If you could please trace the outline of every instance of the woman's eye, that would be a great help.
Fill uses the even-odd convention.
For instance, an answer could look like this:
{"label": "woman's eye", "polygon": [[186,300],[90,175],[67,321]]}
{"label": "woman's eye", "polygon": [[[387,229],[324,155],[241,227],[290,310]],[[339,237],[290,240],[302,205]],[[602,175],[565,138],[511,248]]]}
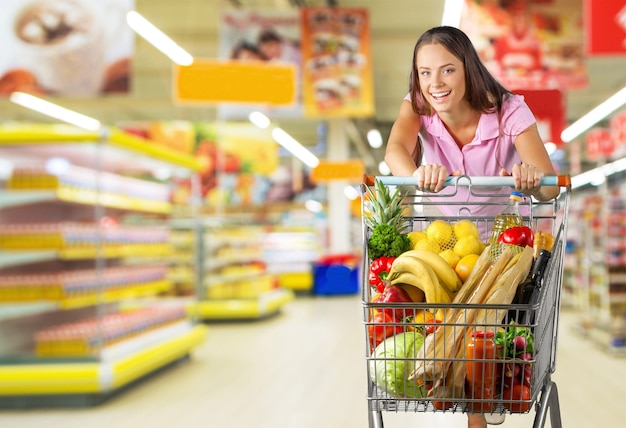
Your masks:
{"label": "woman's eye", "polygon": [[424,77],[428,77],[430,74],[431,73],[427,71],[424,71],[420,72],[420,75]]}
{"label": "woman's eye", "polygon": [[449,74],[455,71],[453,70],[455,69],[448,68],[450,69],[445,69],[443,70],[443,74]]}

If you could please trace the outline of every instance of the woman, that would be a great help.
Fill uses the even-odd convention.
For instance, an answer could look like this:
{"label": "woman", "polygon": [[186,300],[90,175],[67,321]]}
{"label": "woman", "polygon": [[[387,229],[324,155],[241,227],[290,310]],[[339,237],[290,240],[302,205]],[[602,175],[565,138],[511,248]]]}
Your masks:
{"label": "woman", "polygon": [[[556,175],[538,131],[535,118],[521,96],[514,95],[497,82],[481,62],[475,49],[466,34],[456,28],[443,26],[430,29],[419,38],[414,49],[409,93],[401,105],[399,114],[393,126],[387,143],[385,160],[395,176],[416,176],[419,188],[426,191],[441,192],[446,178],[450,175],[487,176],[512,175],[516,189],[539,200],[550,200],[558,195],[559,187],[542,187],[539,182],[544,175]],[[470,428],[487,427],[485,417],[480,414],[468,414],[468,424]],[[494,206],[500,211],[498,206],[478,205],[471,214],[493,214]],[[454,199],[469,198],[469,192],[459,190]],[[440,206],[444,214],[455,215],[445,210],[451,208]],[[499,193],[510,193],[511,188],[502,188]]]}
{"label": "woman", "polygon": [[[448,175],[488,176],[499,175],[513,175],[516,189],[539,200],[550,200],[559,194],[559,187],[540,187],[540,180],[545,175],[556,175],[538,131],[535,118],[521,96],[514,95],[497,82],[482,63],[468,37],[459,29],[445,26],[430,29],[419,38],[414,49],[409,93],[401,105],[398,116],[391,130],[386,149],[385,160],[395,176],[416,176],[421,190],[440,192]],[[423,155],[427,162],[419,164]]]}

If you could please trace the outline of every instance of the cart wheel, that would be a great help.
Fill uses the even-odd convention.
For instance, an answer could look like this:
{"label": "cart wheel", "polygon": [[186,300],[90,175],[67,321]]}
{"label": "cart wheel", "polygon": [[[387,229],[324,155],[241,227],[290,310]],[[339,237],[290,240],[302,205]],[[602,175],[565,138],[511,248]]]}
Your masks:
{"label": "cart wheel", "polygon": [[537,403],[536,415],[534,421],[533,428],[543,428],[545,425],[547,412],[549,408],[550,414],[551,428],[562,428],[559,399],[558,398],[558,389],[556,383],[549,378],[543,388],[540,400]]}
{"label": "cart wheel", "polygon": [[369,428],[383,428],[384,426],[383,422],[382,413],[381,411],[377,411],[373,410],[369,412]]}

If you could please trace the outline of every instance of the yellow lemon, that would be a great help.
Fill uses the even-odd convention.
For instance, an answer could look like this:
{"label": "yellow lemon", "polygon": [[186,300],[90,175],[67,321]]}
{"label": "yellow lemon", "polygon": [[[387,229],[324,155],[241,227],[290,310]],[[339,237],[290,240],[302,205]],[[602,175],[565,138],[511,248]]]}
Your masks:
{"label": "yellow lemon", "polygon": [[440,256],[454,269],[456,265],[460,259],[460,258],[452,249],[448,249],[439,253]]}
{"label": "yellow lemon", "polygon": [[475,236],[471,235],[459,239],[454,246],[454,252],[461,258],[462,258],[470,254],[475,254],[479,255],[482,251],[482,244],[479,238]]}
{"label": "yellow lemon", "polygon": [[418,241],[414,249],[418,249],[425,250],[438,254],[441,250],[440,245],[435,241],[429,238],[428,238]]}
{"label": "yellow lemon", "polygon": [[465,282],[469,276],[479,258],[479,255],[474,254],[470,254],[461,258],[455,267],[455,271],[461,280],[461,281]]}
{"label": "yellow lemon", "polygon": [[443,220],[434,220],[426,229],[426,234],[428,238],[438,243],[440,247],[445,248],[450,248],[454,240],[453,229],[451,225],[447,222]]}
{"label": "yellow lemon", "polygon": [[473,236],[478,237],[480,236],[479,231],[477,226],[474,222],[464,219],[457,222],[453,225],[453,230],[457,240],[467,236]]}
{"label": "yellow lemon", "polygon": [[420,231],[412,231],[407,234],[409,239],[411,248],[415,249],[416,245],[420,240],[428,238],[424,232]]}

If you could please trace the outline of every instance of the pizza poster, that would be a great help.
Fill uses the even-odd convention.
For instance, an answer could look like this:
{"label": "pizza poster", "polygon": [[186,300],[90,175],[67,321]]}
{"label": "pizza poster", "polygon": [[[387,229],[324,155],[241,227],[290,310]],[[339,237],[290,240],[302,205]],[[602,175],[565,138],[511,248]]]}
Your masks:
{"label": "pizza poster", "polygon": [[583,0],[503,0],[497,1],[475,0],[466,0],[459,27],[470,37],[482,60],[491,73],[508,89],[581,89],[588,85],[588,74],[585,57],[583,17]]}
{"label": "pizza poster", "polygon": [[373,84],[370,45],[370,26],[368,9],[361,8],[320,7],[306,7],[301,9],[303,94],[304,114],[309,117],[367,117],[374,114]]}

